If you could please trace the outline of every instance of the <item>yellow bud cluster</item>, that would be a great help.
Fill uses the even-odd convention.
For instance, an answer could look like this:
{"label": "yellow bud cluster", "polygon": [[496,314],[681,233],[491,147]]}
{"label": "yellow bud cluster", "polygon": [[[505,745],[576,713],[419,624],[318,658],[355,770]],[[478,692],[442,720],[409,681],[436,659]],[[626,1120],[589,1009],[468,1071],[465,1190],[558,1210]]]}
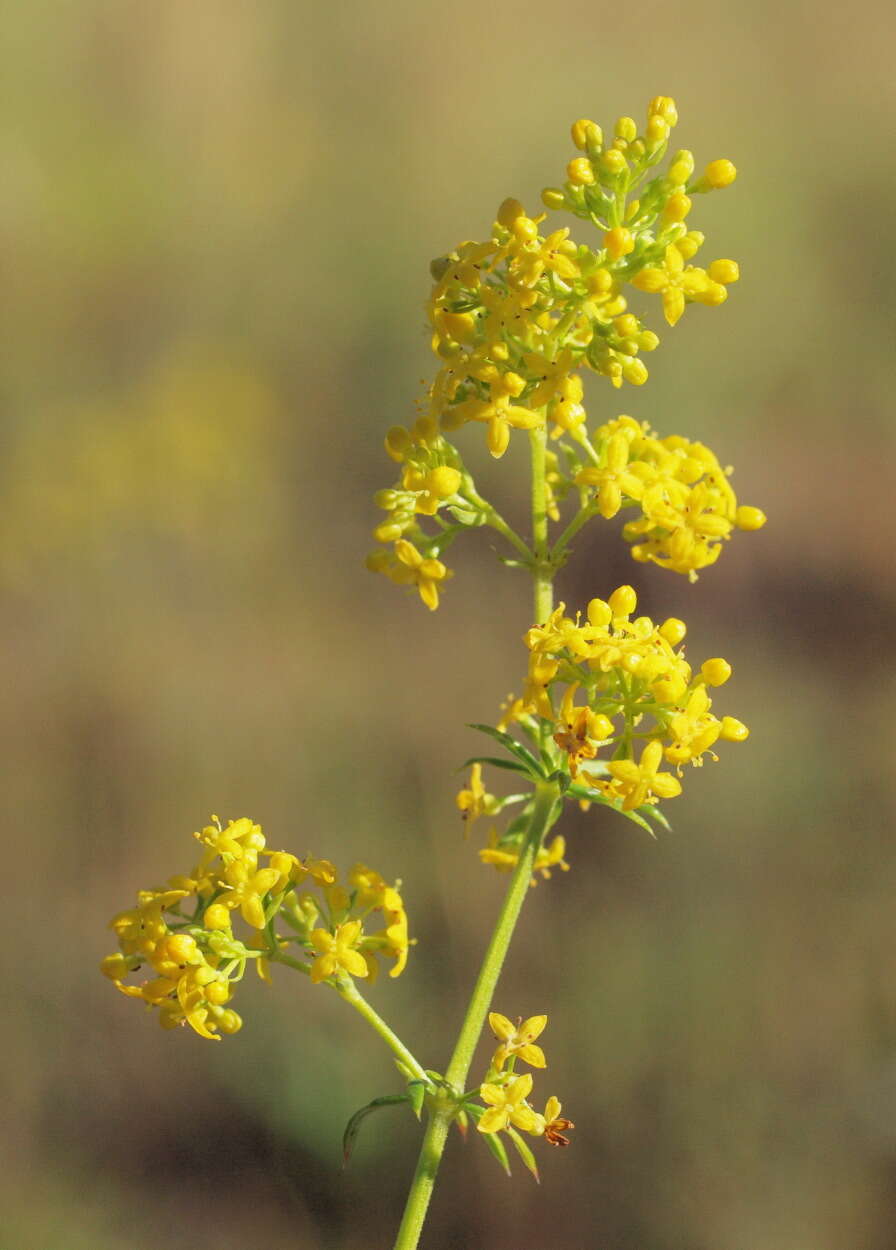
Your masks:
{"label": "yellow bud cluster", "polygon": [[[296,942],[311,962],[306,966],[313,983],[346,975],[375,978],[380,954],[394,957],[393,977],[404,969],[409,945],[406,914],[397,888],[360,863],[349,872],[345,889],[338,884],[336,870],[329,861],[268,850],[261,827],[245,817],[224,826],[215,820],[195,836],[204,849],[190,875],[171,877],[165,886],[139,892],[136,907],[115,915],[110,926],[118,938],[118,950],[102,961],[101,971],[125,994],[158,1009],[163,1028],[188,1025],[201,1036],[213,1040],[238,1031],[243,1021],[228,1005],[233,988],[252,961],[264,980],[288,942]],[[362,925],[373,913],[382,913],[383,928],[366,935]],[[244,941],[234,934],[232,924],[237,912],[250,930]],[[273,922],[285,914],[290,928],[286,938],[277,935]],[[155,975],[140,977],[146,967]]]}

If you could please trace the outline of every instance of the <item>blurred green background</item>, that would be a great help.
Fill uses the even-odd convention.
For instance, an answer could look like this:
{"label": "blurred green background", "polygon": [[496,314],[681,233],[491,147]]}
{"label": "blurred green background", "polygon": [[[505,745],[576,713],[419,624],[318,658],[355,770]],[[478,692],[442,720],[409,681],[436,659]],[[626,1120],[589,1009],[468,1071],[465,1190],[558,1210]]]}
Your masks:
{"label": "blurred green background", "polygon": [[[503,1177],[478,1140],[451,1143],[424,1242],[430,1250],[501,1245],[547,1250],[892,1250],[896,1203],[896,858],[890,834],[894,615],[892,358],[893,252],[883,246],[896,203],[892,163],[892,8],[779,3],[610,6],[559,0],[553,5],[159,1],[149,4],[28,2],[0,15],[0,236],[3,256],[0,558],[3,788],[9,815],[1,1081],[9,1153],[0,1177],[3,1250],[222,1250],[261,1246],[355,1250],[389,1247],[420,1137],[412,1117],[388,1110],[363,1133],[351,1169],[340,1171],[341,1126],[356,1106],[397,1087],[389,1055],[337,998],[282,970],[272,990],[248,980],[238,999],[245,1030],[216,1047],[187,1032],[167,1035],[96,973],[112,942],[104,923],[143,887],[190,866],[194,831],[214,812],[259,819],[273,844],[401,876],[417,945],[404,978],[376,986],[371,997],[428,1064],[444,1065],[504,882],[464,843],[454,803],[457,764],[476,748],[465,721],[487,720],[521,675],[530,586],[495,563],[486,534],[457,549],[457,574],[437,615],[362,568],[375,515],[369,496],[393,477],[380,443],[387,425],[409,420],[431,366],[423,307],[430,257],[486,230],[505,195],[533,204],[572,154],[567,126],[580,115],[608,124],[664,92],[679,102],[678,144],[738,164],[737,187],[696,204],[709,255],[737,257],[745,276],[722,311],[695,306],[650,360],[651,383],[619,393],[595,379],[588,397],[592,418],[625,412],[708,442],[736,471],[741,500],[766,508],[768,528],[736,539],[698,584],[631,562],[612,525],[593,527],[560,579],[560,595],[575,604],[631,579],[646,611],[688,619],[692,657],[724,654],[736,667],[723,704],[753,727],[750,742],[694,776],[671,809],[675,830],[655,843],[604,812],[572,820],[569,872],[534,890],[495,1005],[510,1016],[547,1011],[548,1080],[578,1126],[568,1152],[541,1150],[543,1182]],[[513,452],[493,471],[476,428],[464,444],[511,516],[525,506],[525,459]]]}

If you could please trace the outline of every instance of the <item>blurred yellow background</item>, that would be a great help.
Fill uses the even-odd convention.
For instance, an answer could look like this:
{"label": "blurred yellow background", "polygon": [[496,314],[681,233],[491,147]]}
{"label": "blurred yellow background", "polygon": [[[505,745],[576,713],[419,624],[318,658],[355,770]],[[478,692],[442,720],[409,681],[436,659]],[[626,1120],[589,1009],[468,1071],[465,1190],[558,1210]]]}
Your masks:
{"label": "blurred yellow background", "polygon": [[[480,866],[457,821],[455,767],[480,745],[463,723],[487,719],[521,675],[530,586],[495,563],[485,533],[457,546],[455,578],[437,615],[362,568],[376,514],[369,496],[394,476],[380,446],[387,425],[409,420],[430,364],[424,310],[430,257],[487,230],[499,201],[560,181],[575,117],[642,116],[652,94],[673,94],[682,113],[675,143],[738,164],[737,186],[695,205],[711,254],[739,259],[744,277],[723,310],[693,308],[652,358],[648,387],[617,392],[595,379],[587,399],[593,419],[626,413],[707,442],[736,469],[740,498],[768,511],[766,530],[736,538],[698,584],[631,561],[612,524],[592,526],[558,585],[570,604],[633,581],[648,612],[687,619],[692,657],[724,654],[736,668],[723,708],[752,725],[751,741],[691,778],[659,842],[599,810],[568,827],[571,870],[533,891],[495,1006],[510,1016],[548,1012],[549,1084],[578,1125],[569,1151],[542,1151],[543,1183],[503,1177],[478,1140],[451,1143],[424,1246],[584,1250],[892,1250],[896,1207],[896,855],[891,838],[894,567],[892,374],[894,26],[890,5],[722,4],[365,3],[28,1],[0,16],[0,236],[3,256],[0,583],[4,629],[2,755],[8,817],[2,1113],[12,1149],[0,1174],[1,1244],[11,1250],[234,1250],[238,1247],[358,1250],[390,1246],[420,1137],[411,1116],[391,1109],[364,1128],[350,1170],[340,1171],[340,1130],[354,1108],[398,1086],[388,1053],[336,997],[282,970],[272,990],[251,979],[239,995],[245,1030],[217,1047],[188,1032],[167,1035],[97,975],[109,916],[193,857],[192,833],[214,812],[260,820],[273,844],[401,876],[417,945],[404,978],[379,984],[370,996],[429,1065],[444,1065],[505,879]],[[513,453],[493,469],[475,429],[464,446],[511,516],[525,507],[525,459]]]}

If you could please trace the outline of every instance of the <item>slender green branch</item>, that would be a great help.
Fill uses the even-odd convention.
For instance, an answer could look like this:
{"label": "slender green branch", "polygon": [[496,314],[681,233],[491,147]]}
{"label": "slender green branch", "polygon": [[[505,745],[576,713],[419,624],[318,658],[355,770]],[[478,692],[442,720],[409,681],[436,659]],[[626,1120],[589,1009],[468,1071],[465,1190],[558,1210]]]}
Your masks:
{"label": "slender green branch", "polygon": [[501,515],[494,506],[480,496],[470,483],[464,489],[466,499],[476,507],[482,510],[485,518],[485,523],[502,535],[524,558],[526,562],[531,564],[534,558],[533,552],[525,542]]}
{"label": "slender green branch", "polygon": [[[417,1079],[430,1083],[429,1078],[423,1068],[399,1038],[360,993],[354,983],[348,976],[333,984],[340,996],[356,1010],[379,1035],[396,1056],[413,1074]],[[270,956],[271,961],[285,964],[308,975],[311,966],[281,952]]]}
{"label": "slender green branch", "polygon": [[429,1083],[429,1078],[424,1069],[392,1030],[360,993],[351,978],[345,976],[336,986],[337,990],[342,998],[357,1010],[386,1043],[396,1056],[413,1074],[416,1078]]}
{"label": "slender green branch", "polygon": [[555,560],[564,552],[569,543],[590,519],[598,513],[598,506],[596,500],[592,500],[582,507],[557,540],[551,550],[551,557]]}

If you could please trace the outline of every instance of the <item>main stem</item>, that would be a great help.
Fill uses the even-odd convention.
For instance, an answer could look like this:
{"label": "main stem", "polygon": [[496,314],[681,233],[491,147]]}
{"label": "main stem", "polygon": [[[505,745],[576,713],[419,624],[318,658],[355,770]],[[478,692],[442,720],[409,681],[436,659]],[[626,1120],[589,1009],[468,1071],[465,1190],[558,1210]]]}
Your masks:
{"label": "main stem", "polygon": [[[531,821],[476,982],[446,1074],[446,1079],[458,1095],[462,1092],[523,903],[527,893],[536,856],[554,819],[558,789],[549,782],[537,785]],[[430,1109],[428,1122],[394,1250],[416,1250],[426,1215],[440,1162],[455,1108],[450,1099],[440,1106],[438,1100]],[[546,428],[530,431],[532,482],[532,549],[534,556],[534,612],[537,623],[546,621],[553,608],[553,568],[549,560],[546,467]]]}

